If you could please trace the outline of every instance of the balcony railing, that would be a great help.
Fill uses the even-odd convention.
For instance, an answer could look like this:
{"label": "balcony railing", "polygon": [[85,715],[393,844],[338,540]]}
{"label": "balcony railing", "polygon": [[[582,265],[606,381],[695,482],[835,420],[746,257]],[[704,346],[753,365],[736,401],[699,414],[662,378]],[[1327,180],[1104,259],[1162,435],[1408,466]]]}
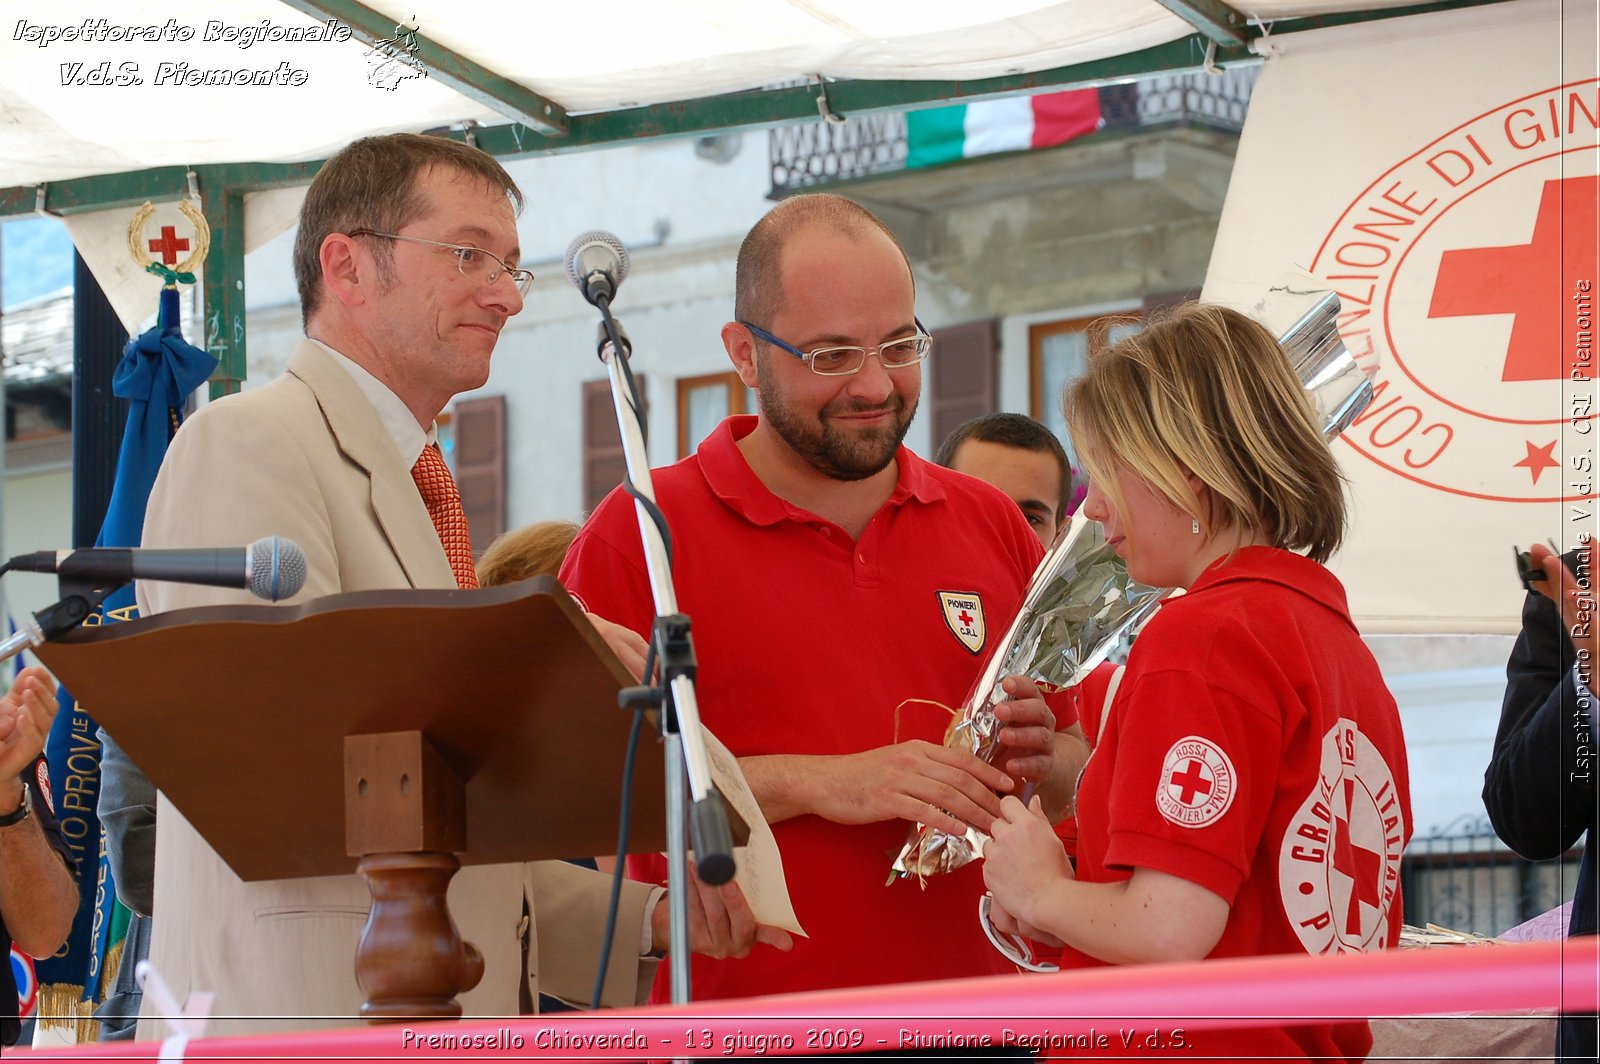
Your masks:
{"label": "balcony railing", "polygon": [[1455,930],[1494,936],[1570,899],[1576,881],[1579,855],[1575,850],[1554,861],[1530,862],[1509,851],[1495,836],[1486,818],[1465,818],[1445,827],[1416,834],[1402,859],[1401,876],[1406,923],[1420,926],[1431,923]]}
{"label": "balcony railing", "polygon": [[908,152],[907,129],[904,113],[895,112],[851,118],[840,124],[817,122],[774,129],[769,134],[772,174],[772,191],[775,198],[786,193],[840,181],[905,170]]}
{"label": "balcony railing", "polygon": [[[773,198],[838,182],[905,171],[908,151],[905,113],[886,113],[850,118],[841,124],[818,122],[775,129],[768,134]],[[1237,134],[1242,126],[1259,67],[1226,69],[1221,75],[1195,74],[1156,77],[1128,83],[1100,87],[1103,132],[1193,125]]]}

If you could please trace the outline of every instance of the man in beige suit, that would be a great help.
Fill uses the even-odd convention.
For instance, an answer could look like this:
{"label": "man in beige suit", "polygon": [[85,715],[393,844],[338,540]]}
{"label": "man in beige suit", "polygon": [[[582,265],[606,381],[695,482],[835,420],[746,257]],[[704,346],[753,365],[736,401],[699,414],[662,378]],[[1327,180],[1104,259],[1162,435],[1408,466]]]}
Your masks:
{"label": "man in beige suit", "polygon": [[[360,140],[327,161],[306,195],[294,256],[307,339],[290,358],[286,375],[259,389],[207,405],[176,435],[151,496],[142,540],[145,547],[218,546],[280,534],[303,547],[310,574],[296,602],[338,592],[401,587],[476,587],[457,494],[433,447],[435,419],[454,395],[484,385],[500,329],[521,307],[530,275],[517,268],[519,190],[492,157],[450,140],[404,134]],[[151,960],[180,1000],[192,989],[216,992],[210,1034],[352,1023],[361,1001],[351,960],[370,903],[366,885],[357,876],[242,883],[164,797],[159,804]],[[527,1010],[540,992],[587,1002],[596,964],[609,879],[560,862],[465,868],[453,880],[448,899],[463,933],[485,955],[485,978],[460,999],[468,1015],[510,1015]],[[646,994],[667,929],[665,900],[643,884],[625,885],[604,996],[607,1004],[632,1004]],[[786,935],[754,924],[738,888],[698,888],[693,944],[712,955],[742,955],[758,940],[782,945]],[[246,599],[242,593],[162,583],[139,584],[141,613]],[[643,641],[600,622],[603,636],[636,673],[642,664]],[[160,1036],[147,996],[140,1035]],[[294,736],[286,736],[282,756],[293,756]]]}

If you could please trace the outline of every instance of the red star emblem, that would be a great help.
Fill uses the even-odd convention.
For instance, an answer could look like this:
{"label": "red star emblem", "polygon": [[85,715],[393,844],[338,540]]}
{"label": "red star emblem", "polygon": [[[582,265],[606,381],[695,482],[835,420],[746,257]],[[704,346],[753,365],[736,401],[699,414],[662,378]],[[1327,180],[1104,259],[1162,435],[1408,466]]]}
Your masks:
{"label": "red star emblem", "polygon": [[1536,484],[1542,472],[1548,468],[1558,468],[1560,464],[1552,458],[1552,453],[1558,441],[1552,441],[1543,447],[1537,447],[1530,441],[1525,441],[1527,453],[1524,459],[1513,464],[1517,467],[1525,467],[1530,470],[1532,482]]}

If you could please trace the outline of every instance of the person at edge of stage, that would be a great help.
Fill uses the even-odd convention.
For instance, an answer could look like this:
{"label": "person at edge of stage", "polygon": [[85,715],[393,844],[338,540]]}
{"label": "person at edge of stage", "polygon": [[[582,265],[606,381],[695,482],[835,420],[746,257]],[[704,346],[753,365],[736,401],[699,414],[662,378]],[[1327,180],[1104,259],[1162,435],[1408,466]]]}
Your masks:
{"label": "person at edge of stage", "polygon": [[[1600,879],[1596,873],[1597,826],[1600,822],[1600,794],[1594,771],[1595,732],[1594,667],[1600,649],[1595,620],[1596,539],[1585,532],[1586,543],[1562,556],[1537,543],[1528,551],[1543,580],[1530,580],[1522,612],[1522,625],[1506,666],[1507,682],[1498,729],[1483,788],[1485,806],[1498,837],[1525,858],[1542,861],[1559,858],[1580,839],[1584,839],[1568,926],[1568,938],[1582,938],[1591,950],[1600,924]],[[1564,1013],[1557,1028],[1557,1058],[1592,1062],[1597,1057],[1597,1019],[1594,1013]]]}
{"label": "person at edge of stage", "polygon": [[45,669],[35,666],[21,670],[0,702],[0,959],[6,960],[0,971],[0,1047],[16,1044],[21,1032],[19,996],[10,956],[12,946],[37,959],[50,957],[68,939],[81,897],[71,871],[75,866],[70,844],[53,812],[49,773],[44,748],[59,706],[54,681]]}

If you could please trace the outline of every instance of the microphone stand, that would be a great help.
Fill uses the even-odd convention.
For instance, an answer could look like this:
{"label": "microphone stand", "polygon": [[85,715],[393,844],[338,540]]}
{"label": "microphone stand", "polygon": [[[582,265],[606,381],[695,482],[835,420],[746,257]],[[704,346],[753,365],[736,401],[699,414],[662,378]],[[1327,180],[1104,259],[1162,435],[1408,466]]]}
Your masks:
{"label": "microphone stand", "polygon": [[[58,586],[63,596],[60,601],[33,614],[32,618],[24,620],[17,631],[0,643],[0,663],[7,660],[26,650],[32,649],[81,625],[119,585],[101,586],[63,580]],[[0,566],[0,575],[7,571]]]}
{"label": "microphone stand", "polygon": [[622,691],[623,706],[638,711],[651,705],[660,708],[658,720],[664,746],[669,877],[671,1002],[681,1004],[691,1000],[687,895],[693,888],[687,878],[684,824],[685,782],[691,799],[689,823],[700,879],[713,886],[729,882],[735,871],[727,813],[721,797],[713,789],[708,756],[701,736],[689,618],[678,611],[662,517],[656,503],[646,452],[641,410],[637,410],[627,362],[632,347],[609,311],[609,296],[601,291],[591,300],[603,315],[597,354],[606,363],[656,612],[652,633],[652,655],[658,663],[659,684],[646,675],[643,685]]}

